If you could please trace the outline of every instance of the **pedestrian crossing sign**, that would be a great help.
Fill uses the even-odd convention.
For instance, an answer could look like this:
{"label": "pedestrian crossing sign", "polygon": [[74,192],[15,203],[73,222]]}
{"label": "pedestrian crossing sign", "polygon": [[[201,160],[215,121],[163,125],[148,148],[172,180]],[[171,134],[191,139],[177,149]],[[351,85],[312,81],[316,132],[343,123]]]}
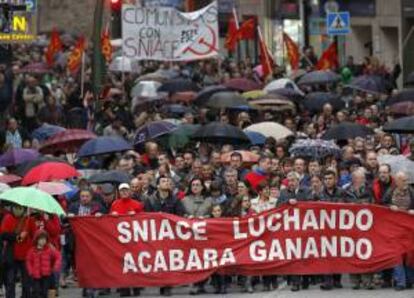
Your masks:
{"label": "pedestrian crossing sign", "polygon": [[350,33],[351,32],[350,23],[350,13],[348,12],[333,12],[327,14],[327,31],[328,35],[346,35]]}

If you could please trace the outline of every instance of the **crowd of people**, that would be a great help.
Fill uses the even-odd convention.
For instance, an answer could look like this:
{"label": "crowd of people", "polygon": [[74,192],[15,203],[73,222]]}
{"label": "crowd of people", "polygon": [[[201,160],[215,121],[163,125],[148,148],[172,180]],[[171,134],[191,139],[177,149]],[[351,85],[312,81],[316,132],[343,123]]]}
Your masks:
{"label": "crowd of people", "polygon": [[[1,151],[23,148],[40,149],[43,141],[33,137],[33,131],[45,123],[70,128],[88,129],[99,135],[120,137],[132,142],[138,128],[151,121],[172,118],[184,124],[207,124],[214,121],[233,125],[241,129],[264,120],[278,122],[292,131],[292,135],[283,139],[267,138],[263,143],[248,145],[191,141],[181,148],[172,148],[157,139],[146,140],[133,150],[110,155],[73,159],[60,150],[53,155],[74,165],[77,169],[116,170],[130,175],[130,181],[119,185],[90,183],[87,176],[68,181],[77,187],[75,194],[55,196],[69,216],[138,214],[142,212],[163,212],[191,218],[245,217],[287,204],[295,204],[299,201],[316,201],[384,205],[396,210],[414,211],[414,194],[409,175],[404,172],[392,172],[390,164],[379,163],[379,156],[387,154],[408,154],[408,159],[414,160],[410,149],[414,150],[414,144],[407,136],[384,133],[381,128],[396,117],[384,104],[387,97],[395,93],[398,70],[386,70],[374,56],[357,65],[352,60],[336,71],[347,78],[366,73],[381,76],[390,86],[385,94],[356,91],[347,94],[349,99],[346,107],[338,110],[328,102],[316,112],[306,111],[297,100],[296,108],[282,111],[247,109],[209,109],[193,104],[194,97],[185,92],[170,93],[160,98],[131,98],[130,94],[137,78],[153,73],[192,81],[202,90],[206,87],[223,84],[235,78],[251,79],[264,87],[267,83],[287,76],[285,67],[276,66],[271,77],[261,78],[250,57],[238,62],[228,58],[219,63],[215,60],[186,63],[161,63],[150,61],[141,62],[139,73],[107,72],[104,91],[100,96],[93,98],[90,63],[86,67],[84,86],[80,86],[80,74],[72,75],[65,70],[65,58],[74,44],[67,43],[55,66],[42,73],[24,72],[26,65],[44,62],[44,45],[15,45],[11,59],[0,65],[0,113],[2,117]],[[67,219],[32,210],[30,214],[19,205],[3,205],[1,224],[1,275],[7,298],[16,297],[16,283],[22,282],[22,298],[54,296],[58,290],[67,287],[69,281],[76,279],[76,267],[74,261],[74,237]],[[317,284],[323,290],[342,289],[341,272],[322,276],[278,276],[277,271],[273,276],[222,276],[215,274],[211,279],[191,286],[191,294],[205,294],[207,285],[212,284],[217,294],[226,294],[228,288],[237,286],[247,292],[276,289],[285,278],[293,291],[305,290]],[[376,130],[374,135],[339,141],[340,151],[339,155],[313,156],[292,155],[289,150],[294,142],[300,139],[320,139],[329,128],[344,122],[356,122]],[[412,287],[413,269],[403,263],[396,267],[376,273],[351,275],[352,289],[394,288],[401,291]],[[341,96],[343,89],[340,83],[294,87],[305,94],[317,91],[328,91]],[[174,103],[187,108],[185,112],[176,114],[162,111],[163,106]],[[109,294],[111,289],[83,289],[83,296],[90,297]],[[312,71],[313,51],[309,48],[304,54],[310,56],[302,61],[303,68],[308,72]],[[242,153],[234,150],[241,148],[259,156],[256,162],[245,162]],[[144,289],[118,289],[122,297],[139,295]],[[175,291],[170,287],[162,287],[159,294],[169,296]],[[4,175],[14,173],[14,166],[0,169]],[[230,159],[224,162],[222,156],[230,153]]]}

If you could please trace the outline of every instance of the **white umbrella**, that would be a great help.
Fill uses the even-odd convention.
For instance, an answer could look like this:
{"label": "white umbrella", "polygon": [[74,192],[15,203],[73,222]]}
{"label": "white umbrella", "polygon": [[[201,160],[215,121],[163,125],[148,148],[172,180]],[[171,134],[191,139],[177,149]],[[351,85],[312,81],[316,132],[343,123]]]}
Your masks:
{"label": "white umbrella", "polygon": [[255,124],[248,127],[243,130],[246,131],[244,132],[249,131],[260,133],[266,137],[272,137],[276,139],[277,140],[283,139],[289,136],[293,136],[293,132],[284,126],[278,123],[274,122],[260,122],[262,123]]}
{"label": "white umbrella", "polygon": [[72,189],[64,183],[60,182],[40,182],[32,186],[38,189],[51,195],[61,195],[69,192],[73,190]]}
{"label": "white umbrella", "polygon": [[392,174],[396,174],[398,172],[402,171],[406,173],[408,177],[409,183],[412,184],[414,183],[414,161],[412,161],[405,156],[403,155],[379,155],[377,159],[380,165],[381,164],[386,164],[390,165],[392,173]]}
{"label": "white umbrella", "polygon": [[158,82],[154,81],[141,81],[135,85],[132,89],[130,94],[131,98],[137,97],[146,98],[155,98],[159,96],[157,91],[158,89],[162,84]]}
{"label": "white umbrella", "polygon": [[124,57],[120,56],[122,57],[116,57],[111,63],[109,67],[109,70],[115,72],[128,72],[139,73],[141,69],[139,65],[139,61]]}
{"label": "white umbrella", "polygon": [[8,184],[2,183],[0,183],[0,193],[2,193],[7,190],[11,188]]}
{"label": "white umbrella", "polygon": [[273,90],[281,89],[285,88],[289,88],[294,90],[298,92],[302,95],[304,95],[303,93],[293,80],[286,78],[281,78],[283,79],[278,79],[271,82],[267,85],[265,87],[263,90],[266,92],[270,92]]}

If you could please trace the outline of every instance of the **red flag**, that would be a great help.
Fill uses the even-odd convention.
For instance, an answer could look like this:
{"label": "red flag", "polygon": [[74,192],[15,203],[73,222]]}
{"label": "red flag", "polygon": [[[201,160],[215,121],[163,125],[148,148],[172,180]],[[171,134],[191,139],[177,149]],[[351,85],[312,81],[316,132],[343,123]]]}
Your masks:
{"label": "red flag", "polygon": [[82,62],[82,56],[86,46],[86,42],[84,37],[80,37],[75,47],[72,52],[69,56],[68,58],[67,65],[68,68],[71,73],[75,73],[78,71],[79,67]]}
{"label": "red flag", "polygon": [[225,47],[228,51],[232,52],[234,51],[239,38],[238,36],[238,32],[239,28],[237,14],[234,8],[232,17],[230,17],[228,25],[228,29],[225,42]]}
{"label": "red flag", "polygon": [[101,39],[101,50],[103,55],[105,59],[108,63],[112,60],[112,55],[113,49],[110,40],[109,28],[107,27],[105,31],[103,33]]}
{"label": "red flag", "polygon": [[289,60],[292,69],[296,70],[299,68],[300,58],[300,54],[298,45],[292,40],[288,34],[284,33],[283,34],[283,40],[287,50],[287,53]]}
{"label": "red flag", "polygon": [[321,57],[316,66],[317,71],[318,70],[324,70],[337,68],[339,65],[338,58],[338,54],[337,43],[333,42],[323,53]]}
{"label": "red flag", "polygon": [[270,74],[273,72],[274,61],[270,53],[264,40],[259,26],[258,28],[258,32],[260,49],[260,59],[262,67],[263,73],[263,78],[265,78]]}
{"label": "red flag", "polygon": [[59,34],[56,29],[53,29],[52,34],[51,32],[50,42],[45,53],[45,55],[46,61],[49,66],[53,66],[54,62],[55,55],[61,51],[62,49],[62,42],[60,38]]}
{"label": "red flag", "polygon": [[254,40],[256,36],[256,23],[255,18],[251,18],[243,22],[238,31],[238,35],[240,40]]}

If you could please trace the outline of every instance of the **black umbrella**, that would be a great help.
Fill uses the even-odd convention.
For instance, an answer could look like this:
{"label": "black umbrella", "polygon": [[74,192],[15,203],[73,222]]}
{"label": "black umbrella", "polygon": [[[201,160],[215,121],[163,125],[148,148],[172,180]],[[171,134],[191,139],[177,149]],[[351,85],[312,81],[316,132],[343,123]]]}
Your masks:
{"label": "black umbrella", "polygon": [[414,133],[414,116],[409,116],[411,117],[404,117],[391,122],[386,124],[383,129],[385,132],[396,133]]}
{"label": "black umbrella", "polygon": [[165,83],[159,87],[157,91],[160,92],[164,92],[173,93],[191,91],[198,92],[200,89],[195,83],[189,80],[181,79],[174,79],[176,80],[171,80]]}
{"label": "black umbrella", "polygon": [[193,113],[194,111],[189,107],[178,104],[171,104],[167,105],[163,105],[160,110],[163,113],[167,115],[175,117],[176,116],[181,117],[185,115],[187,113]]}
{"label": "black umbrella", "polygon": [[414,85],[414,72],[411,72],[408,76],[405,82],[406,85]]}
{"label": "black umbrella", "polygon": [[132,176],[124,172],[118,171],[112,170],[114,171],[108,171],[101,173],[96,174],[92,176],[87,180],[91,183],[95,184],[114,183],[114,184],[129,183],[132,178]]}
{"label": "black umbrella", "polygon": [[224,86],[220,85],[212,85],[214,86],[209,86],[205,88],[204,88],[198,93],[196,98],[195,99],[194,103],[198,105],[202,105],[213,95],[218,92],[229,91],[230,91],[230,89]]}
{"label": "black umbrella", "polygon": [[314,92],[306,95],[305,99],[303,102],[304,107],[312,113],[316,113],[322,111],[324,105],[328,103],[331,104],[334,110],[339,110],[344,108],[345,106],[345,102],[341,100],[340,96],[332,93],[324,92]]}
{"label": "black umbrella", "polygon": [[324,84],[335,83],[339,81],[341,79],[339,75],[331,71],[321,70],[317,71],[314,71],[307,73],[301,77],[299,81],[298,82],[299,85],[313,85]]}
{"label": "black umbrella", "polygon": [[271,91],[267,93],[272,94],[276,94],[281,95],[295,102],[296,103],[303,101],[304,97],[301,93],[293,89],[289,88],[282,88],[278,89],[272,90]]}
{"label": "black umbrella", "polygon": [[386,85],[382,82],[383,80],[381,77],[377,76],[368,75],[364,75],[353,79],[350,84],[345,87],[349,87],[348,88],[357,90],[370,93],[385,93],[385,89]]}
{"label": "black umbrella", "polygon": [[391,105],[402,102],[408,102],[406,101],[413,102],[414,102],[414,89],[406,89],[404,90],[403,90],[394,96],[390,97],[386,102],[386,105]]}
{"label": "black umbrella", "polygon": [[247,135],[241,130],[237,127],[230,125],[217,122],[212,122],[198,129],[194,134],[192,138],[197,141],[212,143],[229,144],[249,144],[250,141]]}
{"label": "black umbrella", "polygon": [[230,108],[242,106],[248,106],[248,103],[246,99],[238,93],[234,92],[219,92],[214,94],[211,98],[206,101],[205,106],[209,107],[210,108],[215,108],[219,109],[224,108]]}
{"label": "black umbrella", "polygon": [[332,140],[337,140],[341,141],[351,139],[353,139],[357,137],[365,137],[365,136],[374,134],[374,131],[370,128],[366,126],[361,125],[354,123],[346,122],[342,123],[334,126],[327,130],[323,137],[323,139]]}

